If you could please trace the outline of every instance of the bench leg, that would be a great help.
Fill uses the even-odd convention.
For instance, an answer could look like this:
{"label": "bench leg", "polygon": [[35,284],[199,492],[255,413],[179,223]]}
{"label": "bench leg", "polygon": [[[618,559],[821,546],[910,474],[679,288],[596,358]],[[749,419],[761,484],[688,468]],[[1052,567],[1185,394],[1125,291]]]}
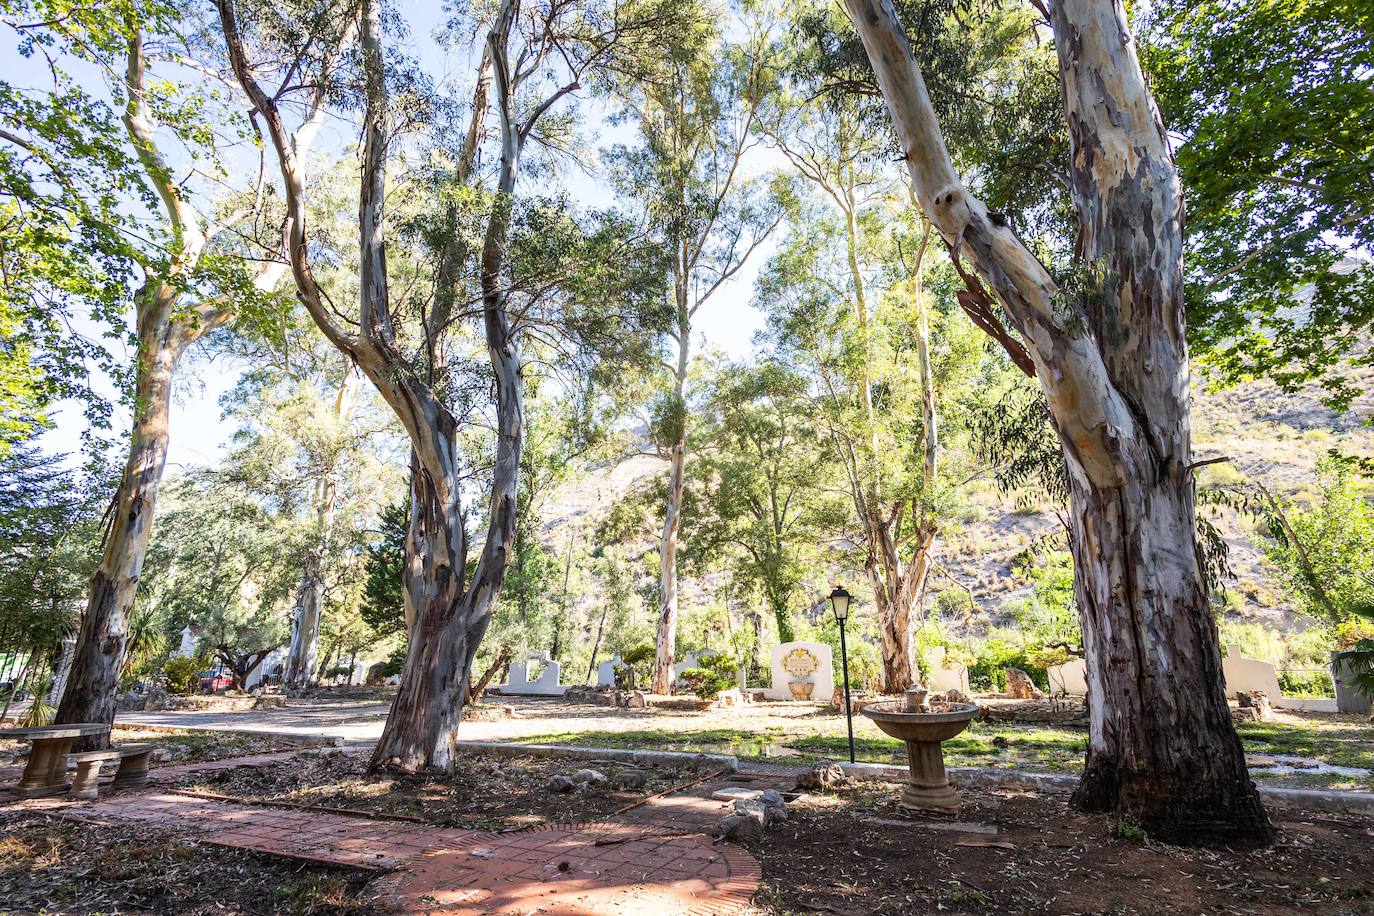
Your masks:
{"label": "bench leg", "polygon": [[53,739],[35,739],[32,744],[28,761],[19,783],[11,787],[11,792],[22,797],[38,797],[59,794],[65,790],[66,758],[73,740],[69,738]]}
{"label": "bench leg", "polygon": [[69,793],[70,797],[76,799],[95,800],[98,796],[98,783],[101,770],[101,760],[84,760],[78,762]]}
{"label": "bench leg", "polygon": [[113,788],[136,788],[146,785],[148,781],[151,751],[122,757],[113,781]]}

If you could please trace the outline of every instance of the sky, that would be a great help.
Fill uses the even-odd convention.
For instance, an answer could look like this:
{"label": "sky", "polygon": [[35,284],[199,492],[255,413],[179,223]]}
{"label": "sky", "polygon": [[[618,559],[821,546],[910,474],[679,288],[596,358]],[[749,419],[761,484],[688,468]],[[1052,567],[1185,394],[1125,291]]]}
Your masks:
{"label": "sky", "polygon": [[[218,399],[233,387],[246,366],[224,355],[210,359],[201,347],[188,352],[179,370],[171,415],[171,442],[168,459],[168,471],[212,464],[219,459],[235,431],[235,424],[222,418]],[[756,250],[748,263],[704,304],[694,318],[694,353],[717,350],[736,360],[746,358],[753,348],[752,339],[765,323],[762,314],[750,305],[754,279],[773,247],[770,241]],[[404,45],[430,79],[452,88],[456,98],[466,98],[475,66],[464,51],[452,51],[433,39],[443,17],[439,5],[429,0],[399,0],[395,8],[406,17],[410,30]],[[77,462],[86,423],[79,403],[61,403],[50,414],[54,426],[41,439],[42,447],[52,455],[65,455],[67,464]],[[615,199],[599,179],[572,168],[563,176],[573,198],[586,206],[605,207]],[[572,101],[587,115],[587,135],[600,144],[633,139],[629,128],[606,125],[600,109],[582,95]],[[40,75],[31,64],[10,52],[0,56],[0,79],[17,85],[33,84]],[[316,147],[342,155],[357,136],[349,124],[336,122],[323,128]],[[774,166],[774,157],[760,149],[746,160],[747,172],[759,172]],[[131,422],[126,409],[117,409],[113,420],[116,434],[126,435]],[[113,399],[114,387],[106,377],[93,380],[97,390]],[[134,353],[118,340],[111,345],[127,366]],[[95,336],[102,329],[77,322],[78,331]],[[91,91],[100,75],[93,72],[81,77]]]}

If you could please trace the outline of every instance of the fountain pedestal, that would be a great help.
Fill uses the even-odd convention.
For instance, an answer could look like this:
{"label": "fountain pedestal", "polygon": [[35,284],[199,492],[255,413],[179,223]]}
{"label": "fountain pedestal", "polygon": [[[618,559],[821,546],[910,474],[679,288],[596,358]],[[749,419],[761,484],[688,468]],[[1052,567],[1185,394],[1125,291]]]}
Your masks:
{"label": "fountain pedestal", "polygon": [[899,804],[910,810],[943,813],[957,813],[961,806],[961,799],[948,780],[940,743],[961,733],[979,712],[974,704],[950,703],[928,704],[925,700],[926,691],[920,687],[909,690],[907,700],[868,705],[861,712],[887,734],[903,741],[907,747],[909,778],[903,790]]}

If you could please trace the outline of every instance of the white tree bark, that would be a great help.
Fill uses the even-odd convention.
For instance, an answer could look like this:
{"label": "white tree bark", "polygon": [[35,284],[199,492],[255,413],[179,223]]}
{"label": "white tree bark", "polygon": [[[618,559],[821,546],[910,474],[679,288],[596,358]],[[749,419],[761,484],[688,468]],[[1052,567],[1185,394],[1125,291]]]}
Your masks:
{"label": "white tree bark", "polygon": [[[67,686],[56,713],[55,722],[113,722],[117,687],[127,648],[127,629],[151,535],[158,491],[164,471],[170,437],[169,422],[172,381],[181,357],[194,342],[233,318],[233,303],[225,298],[187,305],[182,299],[177,280],[195,271],[209,242],[246,212],[214,225],[203,225],[194,207],[184,198],[155,142],[156,124],[144,99],[146,64],[142,33],[135,32],[129,39],[123,89],[127,97],[123,121],[146,178],[158,194],[167,213],[173,252],[165,275],[149,274],[134,298],[138,347],[135,368],[135,396],[129,455],[116,494],[99,564],[93,574]],[[263,292],[275,287],[285,272],[282,264],[269,262],[256,270],[252,284]],[[108,735],[80,741],[79,747],[108,746]]]}
{"label": "white tree bark", "polygon": [[992,223],[983,204],[966,191],[951,163],[920,72],[890,0],[846,0],[894,121],[920,205],[955,254],[969,259],[1000,300],[1029,351],[1063,444],[1071,481],[1072,546],[1093,708],[1088,763],[1075,800],[1081,807],[1131,814],[1158,835],[1192,842],[1269,840],[1273,834],[1248,774],[1223,693],[1217,634],[1211,619],[1195,541],[1188,415],[1188,364],[1181,293],[1182,197],[1165,134],[1140,70],[1122,7],[1111,0],[1060,0],[1051,14],[1072,141],[1073,193],[1092,288],[1063,297],[1048,273],[1007,227]]}

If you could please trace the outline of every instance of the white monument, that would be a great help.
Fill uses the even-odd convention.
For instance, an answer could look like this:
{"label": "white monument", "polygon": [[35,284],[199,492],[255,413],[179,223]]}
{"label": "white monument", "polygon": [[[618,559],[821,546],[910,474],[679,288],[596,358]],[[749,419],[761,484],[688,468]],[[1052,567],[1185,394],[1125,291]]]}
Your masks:
{"label": "white monument", "polygon": [[929,683],[925,685],[931,692],[940,693],[957,690],[966,694],[970,693],[969,675],[967,666],[961,663],[948,661],[946,655],[946,648],[942,646],[933,646],[926,650],[925,658],[930,670]]}
{"label": "white monument", "polygon": [[618,654],[607,661],[600,663],[597,667],[596,685],[600,687],[607,686],[614,687],[616,668],[624,666],[623,658]]}
{"label": "white monument", "polygon": [[[560,685],[561,667],[559,662],[550,659],[548,653],[530,653],[524,660],[512,662],[509,667],[508,682],[496,688],[497,693],[508,695],[551,696],[562,696],[568,687]],[[528,677],[529,662],[533,660],[544,665],[537,679],[532,681]]]}
{"label": "white monument", "polygon": [[831,648],[825,644],[813,642],[789,642],[774,646],[771,655],[771,687],[761,691],[766,698],[774,700],[806,700],[829,703],[834,691],[834,678]]}

